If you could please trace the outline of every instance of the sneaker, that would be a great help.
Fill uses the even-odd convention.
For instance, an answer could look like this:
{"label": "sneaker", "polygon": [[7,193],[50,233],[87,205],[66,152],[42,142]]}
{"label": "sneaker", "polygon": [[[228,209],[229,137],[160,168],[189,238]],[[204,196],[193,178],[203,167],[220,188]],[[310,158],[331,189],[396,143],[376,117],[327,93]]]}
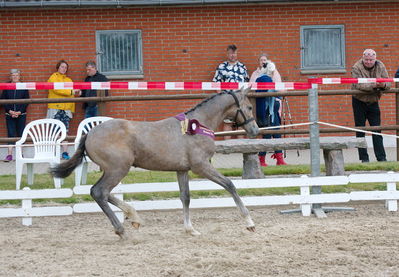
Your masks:
{"label": "sneaker", "polygon": [[70,158],[69,154],[67,152],[63,152],[62,155],[62,159],[67,160],[71,159]]}
{"label": "sneaker", "polygon": [[4,162],[11,162],[13,160],[13,156],[11,155],[7,155],[5,159],[4,158]]}

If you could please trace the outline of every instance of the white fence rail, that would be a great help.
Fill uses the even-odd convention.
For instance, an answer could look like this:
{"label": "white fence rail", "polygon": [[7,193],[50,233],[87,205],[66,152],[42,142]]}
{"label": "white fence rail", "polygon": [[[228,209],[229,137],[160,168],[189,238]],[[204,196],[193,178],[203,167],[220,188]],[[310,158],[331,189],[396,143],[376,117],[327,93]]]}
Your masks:
{"label": "white fence rail", "polygon": [[22,217],[22,224],[28,226],[32,225],[32,217],[47,216],[53,216],[72,215],[73,211],[73,208],[69,206],[38,207],[32,207],[32,199],[45,199],[64,198],[68,198],[73,195],[73,191],[70,189],[52,189],[32,190],[26,186],[23,190],[9,191],[0,191],[0,200],[15,200],[19,199],[22,200],[21,208],[0,208],[0,218],[18,217]]}
{"label": "white fence rail", "polygon": [[[296,195],[266,196],[250,196],[241,198],[247,206],[282,205],[295,204],[300,205],[303,216],[310,216],[312,203],[341,203],[359,200],[385,200],[388,211],[397,211],[397,201],[399,197],[399,193],[396,189],[396,182],[399,182],[399,173],[390,172],[375,174],[354,174],[347,176],[336,176],[310,177],[306,176],[291,178],[277,178],[232,180],[238,189],[247,188],[267,188],[300,187],[300,194]],[[89,195],[91,186],[77,186],[72,189],[58,189],[32,190],[25,188],[21,191],[0,191],[0,200],[18,199],[22,200],[21,208],[0,208],[0,218],[17,217],[22,217],[22,224],[27,225],[32,225],[32,217],[41,216],[53,216],[70,215],[74,213],[85,213],[100,212],[101,210],[95,202],[85,203],[78,203],[71,206],[33,207],[32,200],[37,199],[68,198],[74,195]],[[351,183],[386,183],[386,191],[358,191],[347,193],[310,194],[310,187],[316,186],[347,185]],[[178,184],[174,182],[165,182],[163,183],[150,183],[120,184],[111,192],[117,197],[123,199],[123,193],[178,191]],[[150,210],[181,209],[182,205],[179,199],[135,201],[130,202],[137,210]],[[230,197],[223,198],[210,198],[192,199],[189,207],[193,208],[235,207],[234,200]],[[210,181],[191,181],[190,186],[191,191],[210,190],[223,190],[222,187]],[[111,205],[120,220],[124,219],[123,214],[119,209]]]}

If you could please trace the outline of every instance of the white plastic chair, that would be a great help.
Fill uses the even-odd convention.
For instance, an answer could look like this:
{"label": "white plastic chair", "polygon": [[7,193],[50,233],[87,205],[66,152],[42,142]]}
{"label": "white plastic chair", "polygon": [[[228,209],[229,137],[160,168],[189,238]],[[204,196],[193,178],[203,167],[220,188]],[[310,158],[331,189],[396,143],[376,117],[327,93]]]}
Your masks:
{"label": "white plastic chair", "polygon": [[[87,118],[81,121],[78,127],[77,133],[75,141],[75,150],[78,148],[81,137],[86,134],[92,129],[98,125],[106,121],[113,119],[114,118],[102,116],[95,116],[97,117],[93,117]],[[91,162],[90,158],[86,155],[82,162],[75,170],[75,186],[80,186],[81,184],[85,184],[87,183],[87,179],[88,163]]]}
{"label": "white plastic chair", "polygon": [[[27,164],[27,177],[28,185],[32,185],[34,180],[33,165],[35,163],[48,163],[52,166],[60,163],[61,155],[60,143],[66,138],[67,133],[65,125],[61,121],[54,119],[41,119],[39,120],[35,120],[26,125],[20,140],[16,142],[16,189],[19,190],[21,182],[23,168],[23,164]],[[33,140],[25,145],[31,144],[33,147],[33,157],[23,157],[24,150],[24,144],[29,136]],[[63,180],[59,178],[54,178],[54,184],[56,188],[60,188]]]}

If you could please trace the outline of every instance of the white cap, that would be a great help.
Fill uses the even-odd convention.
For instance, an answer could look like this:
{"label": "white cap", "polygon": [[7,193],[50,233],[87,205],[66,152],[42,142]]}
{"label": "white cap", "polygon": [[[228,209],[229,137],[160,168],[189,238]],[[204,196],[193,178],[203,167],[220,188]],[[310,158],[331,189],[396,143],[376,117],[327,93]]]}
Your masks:
{"label": "white cap", "polygon": [[372,49],[365,49],[363,53],[363,56],[366,57],[376,57],[376,52]]}

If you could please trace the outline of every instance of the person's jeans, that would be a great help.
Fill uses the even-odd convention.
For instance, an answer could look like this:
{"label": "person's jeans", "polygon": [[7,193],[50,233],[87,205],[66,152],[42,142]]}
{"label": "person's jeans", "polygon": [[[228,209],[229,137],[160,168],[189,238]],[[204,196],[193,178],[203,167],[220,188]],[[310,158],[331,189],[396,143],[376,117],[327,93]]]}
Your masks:
{"label": "person's jeans", "polygon": [[[26,124],[26,115],[22,115],[17,118],[12,118],[11,116],[7,115],[6,116],[6,122],[8,137],[21,137]],[[16,144],[14,143],[9,143],[12,144]]]}
{"label": "person's jeans", "polygon": [[53,118],[58,120],[62,122],[65,126],[68,133],[70,122],[71,119],[67,114],[65,110],[58,110],[54,116]]}
{"label": "person's jeans", "polygon": [[[280,102],[276,100],[273,107],[274,111],[274,115],[273,120],[270,120],[270,125],[260,126],[258,127],[263,127],[280,126],[281,124],[281,120],[280,116],[278,112],[280,107]],[[261,136],[265,139],[277,138],[281,138],[281,134],[265,134]],[[259,152],[259,156],[265,156],[266,154],[266,152]],[[282,150],[275,150],[275,153],[282,153]],[[281,128],[275,128],[275,130],[279,130]],[[268,114],[268,110],[267,109],[266,114]]]}
{"label": "person's jeans", "polygon": [[[365,125],[367,119],[370,126],[380,126],[381,122],[381,115],[379,106],[378,102],[372,103],[366,103],[352,97],[352,103],[355,125],[360,127]],[[386,155],[383,144],[383,137],[378,135],[372,135],[372,138],[375,156],[378,161],[386,161]],[[369,156],[367,152],[367,148],[358,148],[359,159],[363,161],[369,161]],[[366,133],[360,132],[356,132],[356,137],[364,137]],[[380,132],[379,130],[374,132]]]}
{"label": "person's jeans", "polygon": [[98,107],[97,105],[95,106],[87,106],[85,110],[85,118],[88,118],[97,116],[98,112]]}

